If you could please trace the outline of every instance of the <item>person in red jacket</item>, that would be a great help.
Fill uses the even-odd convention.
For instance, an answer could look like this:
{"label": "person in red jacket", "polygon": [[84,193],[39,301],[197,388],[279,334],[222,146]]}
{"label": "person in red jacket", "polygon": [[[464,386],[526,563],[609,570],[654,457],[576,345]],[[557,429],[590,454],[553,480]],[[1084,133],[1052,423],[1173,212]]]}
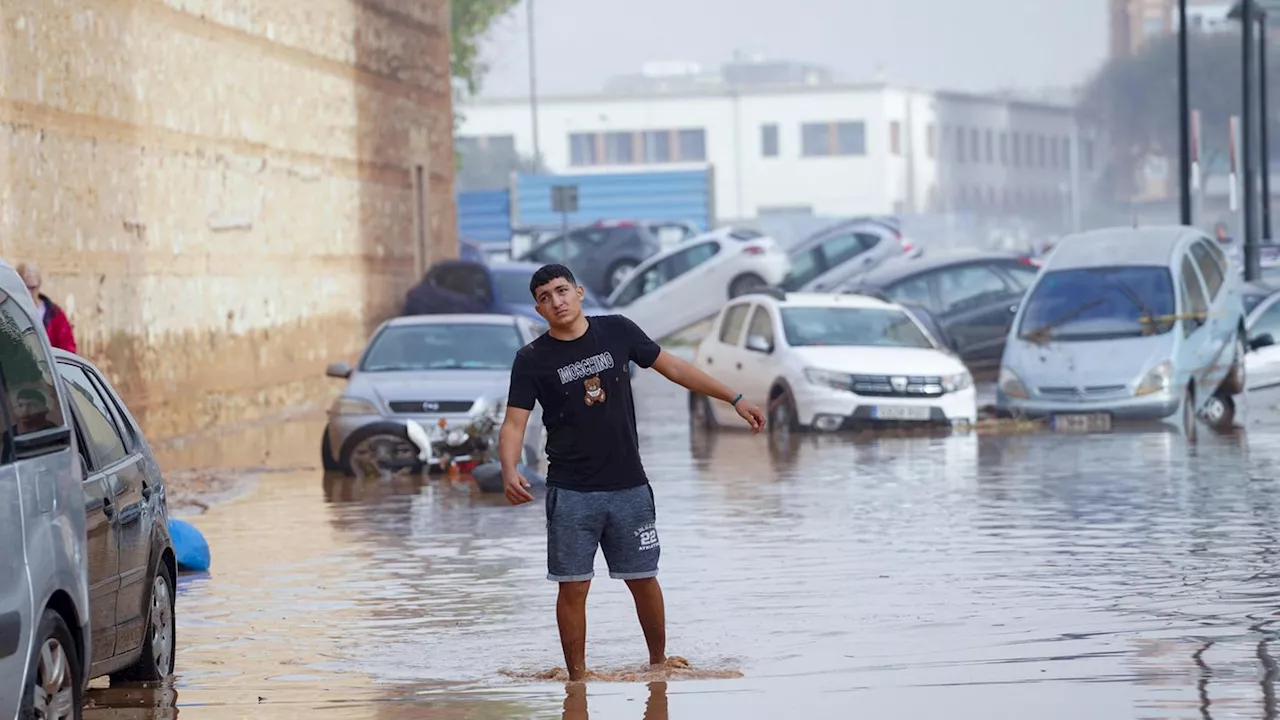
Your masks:
{"label": "person in red jacket", "polygon": [[74,353],[77,349],[73,328],[65,312],[47,296],[40,292],[42,278],[39,267],[35,263],[25,262],[19,264],[16,269],[32,296],[51,343],[55,347]]}

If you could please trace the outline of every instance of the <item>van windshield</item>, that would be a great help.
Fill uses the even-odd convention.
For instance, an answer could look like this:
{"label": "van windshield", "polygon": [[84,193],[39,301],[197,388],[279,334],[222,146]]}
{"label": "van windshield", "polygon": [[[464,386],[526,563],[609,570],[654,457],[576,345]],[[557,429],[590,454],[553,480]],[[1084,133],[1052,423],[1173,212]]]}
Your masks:
{"label": "van windshield", "polygon": [[1047,272],[1025,302],[1025,308],[1019,329],[1019,338],[1041,343],[1053,340],[1101,340],[1167,333],[1174,326],[1176,305],[1172,276],[1164,266],[1124,266],[1117,267],[1085,268]]}

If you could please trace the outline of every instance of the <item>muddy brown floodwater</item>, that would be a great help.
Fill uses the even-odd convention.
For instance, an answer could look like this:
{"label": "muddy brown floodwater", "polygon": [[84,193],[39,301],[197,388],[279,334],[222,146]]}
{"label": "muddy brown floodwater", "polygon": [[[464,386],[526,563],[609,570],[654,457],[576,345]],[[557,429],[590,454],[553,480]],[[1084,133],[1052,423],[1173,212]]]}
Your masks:
{"label": "muddy brown floodwater", "polygon": [[570,687],[555,680],[561,662],[554,619],[555,586],[546,580],[542,501],[518,508],[442,479],[351,480],[293,467],[314,464],[322,417],[292,420],[176,450],[168,463],[259,467],[256,481],[194,519],[213,546],[213,572],[179,580],[177,673],[170,687],[94,689],[87,719],[382,718],[794,718],[845,717],[1176,718],[1275,717],[1273,642],[1280,614],[1280,428],[1267,418],[1276,398],[1251,398],[1243,414],[1248,432],[1208,433],[1192,449],[1172,430],[1087,437],[1037,435],[862,439],[806,437],[784,444],[739,432],[690,436],[683,392],[646,370],[637,377],[641,437],[657,498],[671,652],[689,659],[694,669],[663,678],[644,674],[645,647],[624,585],[598,573],[589,602],[588,663],[608,679]]}

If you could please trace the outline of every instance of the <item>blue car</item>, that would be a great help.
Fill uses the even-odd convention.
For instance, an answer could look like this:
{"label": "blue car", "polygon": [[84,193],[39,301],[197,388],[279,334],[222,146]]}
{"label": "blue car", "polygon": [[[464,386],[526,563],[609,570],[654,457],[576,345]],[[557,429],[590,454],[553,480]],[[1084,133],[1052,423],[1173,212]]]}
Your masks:
{"label": "blue car", "polygon": [[[536,312],[529,288],[530,278],[541,265],[534,263],[506,263],[491,265],[473,260],[453,259],[439,262],[431,267],[420,282],[408,292],[402,315],[418,315],[473,313],[494,313],[524,316],[541,323],[545,322]],[[587,315],[605,314],[607,310],[590,290],[586,290],[583,306]]]}

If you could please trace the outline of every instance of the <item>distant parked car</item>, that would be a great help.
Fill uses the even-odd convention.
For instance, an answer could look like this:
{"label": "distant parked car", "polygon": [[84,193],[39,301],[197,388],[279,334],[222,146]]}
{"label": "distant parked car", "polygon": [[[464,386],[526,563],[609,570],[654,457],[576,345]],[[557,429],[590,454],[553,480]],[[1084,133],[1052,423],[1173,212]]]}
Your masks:
{"label": "distant parked car", "polygon": [[971,249],[951,249],[909,259],[905,258],[884,263],[845,286],[843,291],[879,297],[893,302],[924,307],[943,330],[951,345],[972,371],[979,372],[997,369],[1004,347],[1008,330],[1024,294],[1039,272],[1038,267],[1011,254],[989,252]]}
{"label": "distant parked car", "polygon": [[823,229],[788,249],[793,268],[780,286],[790,292],[822,292],[836,288],[856,275],[870,271],[889,259],[919,254],[920,250],[902,235],[895,225],[884,221],[864,218],[843,222]]}
{"label": "distant parked car", "polygon": [[1047,261],[1015,319],[1004,354],[997,391],[997,407],[1028,417],[1048,417],[1057,428],[1086,431],[1110,429],[1113,420],[1162,420],[1180,415],[1187,434],[1194,437],[1197,415],[1216,425],[1232,423],[1233,396],[1246,389],[1246,333],[1240,276],[1223,250],[1201,231],[1185,227],[1109,228],[1065,237]]}
{"label": "distant parked car", "polygon": [[79,717],[83,694],[90,675],[92,626],[115,621],[115,599],[90,607],[90,557],[86,533],[85,488],[87,474],[77,458],[85,441],[77,438],[67,385],[56,377],[54,354],[26,285],[11,266],[0,260],[0,442],[0,714],[4,718]]}
{"label": "distant parked car", "polygon": [[109,675],[114,682],[163,680],[173,673],[176,647],[175,620],[176,558],[168,527],[166,483],[151,448],[138,423],[100,370],[86,359],[60,350],[55,351],[57,368],[65,387],[76,432],[83,475],[83,502],[87,519],[87,549],[90,596],[92,651],[89,679]]}
{"label": "distant parked car", "polygon": [[778,284],[789,270],[789,259],[773,239],[756,232],[724,227],[651,257],[639,266],[634,272],[605,302],[611,311],[625,315],[656,339],[661,339],[715,314],[727,299],[735,298],[757,287]]}
{"label": "distant parked car", "polygon": [[[972,377],[960,360],[935,341],[903,306],[868,297],[844,294],[784,293],[773,288],[741,296],[726,305],[696,352],[695,365],[727,385],[739,389],[748,400],[770,409],[770,426],[776,430],[809,429],[833,431],[861,426],[908,425],[972,425],[976,418],[976,403]],[[691,419],[704,427],[730,423],[733,409],[724,403],[710,403],[705,396],[690,394]]]}
{"label": "distant parked car", "polygon": [[1247,390],[1253,390],[1280,385],[1280,301],[1280,288],[1267,284],[1254,282],[1244,284],[1244,309],[1246,313],[1246,327],[1250,352],[1246,356]]}
{"label": "distant parked car", "polygon": [[571,270],[580,284],[601,295],[607,295],[617,288],[633,269],[661,249],[659,241],[647,227],[636,223],[622,222],[600,224],[573,229],[566,235],[559,235],[536,246],[516,259],[521,262],[531,262],[540,265],[551,263],[563,264]]}
{"label": "distant parked car", "polygon": [[[528,283],[540,265],[528,263],[505,263],[490,265],[474,261],[446,260],[432,265],[421,282],[408,292],[402,315],[419,315],[473,313],[491,313],[520,315],[540,323],[545,321],[536,313],[535,304]],[[606,312],[599,300],[590,290],[585,290],[583,303],[584,313],[588,315],[598,315]]]}
{"label": "distant parked car", "polygon": [[[419,449],[410,438],[407,420],[414,420],[426,427],[437,427],[443,421],[445,431],[466,428],[478,413],[502,424],[511,369],[516,352],[543,332],[544,326],[518,315],[460,314],[401,317],[384,322],[374,333],[354,368],[341,362],[328,366],[327,376],[347,380],[347,384],[329,410],[321,446],[323,469],[357,476],[359,468],[379,466],[385,469],[419,469]],[[536,408],[526,438],[524,463],[534,467],[541,460],[544,445],[540,409]]]}

